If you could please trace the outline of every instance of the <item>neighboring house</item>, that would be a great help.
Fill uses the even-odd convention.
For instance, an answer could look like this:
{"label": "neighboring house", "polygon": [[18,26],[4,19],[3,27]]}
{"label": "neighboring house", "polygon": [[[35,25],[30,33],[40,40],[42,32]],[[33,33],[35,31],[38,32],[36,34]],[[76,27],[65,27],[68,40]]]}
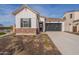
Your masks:
{"label": "neighboring house", "polygon": [[79,32],[79,10],[75,10],[77,11],[71,11],[67,12],[64,14],[64,18],[65,22],[64,21],[65,25],[64,28],[65,26],[65,31],[72,32]]}
{"label": "neighboring house", "polygon": [[14,12],[13,11],[13,15],[15,15],[16,23],[15,22],[16,26],[15,29],[16,35],[31,35],[29,34],[34,35],[35,35],[41,32],[50,31],[64,31],[64,23],[63,19],[53,18],[49,18],[42,16],[40,16],[40,15],[37,11],[33,10],[29,7],[27,5],[23,5],[19,8]]}
{"label": "neighboring house", "polygon": [[7,33],[12,31],[12,27],[6,27],[2,26],[4,27],[0,27],[0,32],[2,32]]}

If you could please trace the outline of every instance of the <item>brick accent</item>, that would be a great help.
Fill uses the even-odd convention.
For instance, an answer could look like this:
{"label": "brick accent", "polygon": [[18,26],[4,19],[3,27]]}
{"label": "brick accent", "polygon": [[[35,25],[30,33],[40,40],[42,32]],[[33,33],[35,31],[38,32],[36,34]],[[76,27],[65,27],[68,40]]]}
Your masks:
{"label": "brick accent", "polygon": [[37,29],[35,28],[16,28],[15,32],[18,33],[30,34],[36,34],[37,33]]}

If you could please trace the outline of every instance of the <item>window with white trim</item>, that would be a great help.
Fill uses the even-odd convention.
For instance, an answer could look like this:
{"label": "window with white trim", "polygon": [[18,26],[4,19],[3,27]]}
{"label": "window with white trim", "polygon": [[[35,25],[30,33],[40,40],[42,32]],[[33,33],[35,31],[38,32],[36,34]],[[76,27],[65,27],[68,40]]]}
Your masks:
{"label": "window with white trim", "polygon": [[21,18],[21,27],[31,27],[31,18]]}

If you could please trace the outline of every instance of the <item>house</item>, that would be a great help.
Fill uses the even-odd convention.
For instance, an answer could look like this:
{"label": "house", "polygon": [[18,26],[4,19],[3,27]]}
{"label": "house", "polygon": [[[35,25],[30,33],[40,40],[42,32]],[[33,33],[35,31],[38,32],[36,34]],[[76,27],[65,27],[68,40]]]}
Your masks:
{"label": "house", "polygon": [[63,27],[65,27],[65,31],[72,32],[79,32],[79,10],[72,10],[74,11],[69,11],[64,14],[64,18],[65,22],[64,21],[65,26]]}
{"label": "house", "polygon": [[40,13],[32,9],[26,5],[23,5],[15,11],[14,10],[13,15],[15,15],[16,24],[15,22],[16,26],[15,29],[16,35],[35,35],[41,32],[50,31],[64,31],[64,20],[59,18],[49,18],[44,16],[40,16]]}
{"label": "house", "polygon": [[37,11],[33,10],[27,6],[26,5],[22,5],[21,7],[14,12],[13,11],[13,15],[15,15],[16,21],[16,27],[15,32],[16,30],[16,35],[27,35],[25,34],[30,35],[30,34],[33,35],[31,34],[36,35],[39,31],[39,13]]}

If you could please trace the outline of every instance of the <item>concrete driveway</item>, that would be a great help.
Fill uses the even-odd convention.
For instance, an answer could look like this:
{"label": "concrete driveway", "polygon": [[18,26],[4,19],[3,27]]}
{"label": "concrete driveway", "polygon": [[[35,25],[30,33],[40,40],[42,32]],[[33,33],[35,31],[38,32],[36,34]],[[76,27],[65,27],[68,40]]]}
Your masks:
{"label": "concrete driveway", "polygon": [[79,36],[77,35],[71,34],[64,32],[46,32],[51,39],[57,47],[62,54],[67,55],[78,55],[79,53]]}

